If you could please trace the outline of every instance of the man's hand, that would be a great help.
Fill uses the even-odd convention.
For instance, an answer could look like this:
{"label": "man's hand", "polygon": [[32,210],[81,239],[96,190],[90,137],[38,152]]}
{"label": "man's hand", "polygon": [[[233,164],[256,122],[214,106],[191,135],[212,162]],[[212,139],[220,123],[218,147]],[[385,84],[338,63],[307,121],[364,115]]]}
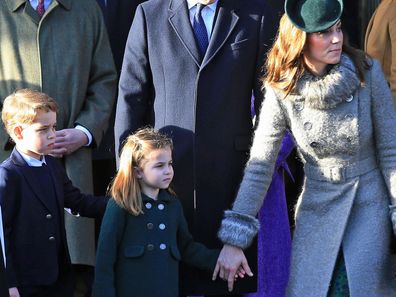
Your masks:
{"label": "man's hand", "polygon": [[224,245],[220,253],[213,275],[212,279],[215,280],[218,274],[221,279],[222,279],[228,282],[228,288],[230,292],[233,290],[233,287],[236,276],[240,276],[246,274],[250,276],[254,276],[253,275],[247,261],[242,249],[241,248],[229,245]]}
{"label": "man's hand", "polygon": [[20,295],[18,289],[15,287],[11,288],[9,288],[9,296],[12,297],[20,297]]}
{"label": "man's hand", "polygon": [[50,155],[57,157],[61,157],[71,154],[80,148],[88,143],[88,138],[85,133],[80,130],[74,128],[66,129],[56,131],[55,143]]}

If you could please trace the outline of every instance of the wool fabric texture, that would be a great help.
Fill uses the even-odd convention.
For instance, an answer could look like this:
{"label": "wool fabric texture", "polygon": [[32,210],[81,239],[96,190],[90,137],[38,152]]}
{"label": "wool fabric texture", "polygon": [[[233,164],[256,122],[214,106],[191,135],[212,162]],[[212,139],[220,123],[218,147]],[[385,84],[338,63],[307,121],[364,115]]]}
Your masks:
{"label": "wool fabric texture", "polygon": [[[393,215],[396,202],[396,117],[390,91],[377,60],[370,61],[371,67],[365,74],[365,83],[360,85],[354,65],[349,57],[343,53],[340,63],[332,68],[325,76],[318,78],[308,74],[299,81],[295,93],[286,97],[281,91],[267,86],[266,93],[244,177],[232,210],[226,212],[219,236],[224,242],[222,234],[228,234],[227,243],[242,247],[250,240],[251,232],[247,232],[254,224],[254,219],[262,203],[271,180],[277,154],[286,129],[290,129],[295,140],[301,159],[305,165],[323,170],[328,169],[345,173],[353,166],[359,167],[365,160],[375,159],[376,164],[363,173],[350,176],[341,174],[339,180],[322,179],[311,176],[305,178],[303,189],[296,207],[296,220],[292,246],[290,274],[286,296],[326,297],[339,251],[343,251],[351,296],[394,296],[396,292],[390,269],[390,240],[392,232],[392,224],[389,215],[389,204]],[[232,230],[227,230],[227,226],[233,226]]]}

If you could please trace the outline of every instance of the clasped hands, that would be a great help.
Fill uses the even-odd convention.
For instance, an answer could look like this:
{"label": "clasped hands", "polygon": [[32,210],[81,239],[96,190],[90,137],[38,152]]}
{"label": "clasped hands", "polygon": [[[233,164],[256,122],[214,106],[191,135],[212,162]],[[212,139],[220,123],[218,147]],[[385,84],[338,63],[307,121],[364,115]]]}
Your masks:
{"label": "clasped hands", "polygon": [[251,277],[253,275],[247,261],[242,249],[238,247],[225,244],[222,249],[218,258],[215,269],[213,275],[212,280],[216,280],[217,276],[224,280],[228,282],[228,290],[231,292],[233,289],[234,283],[238,278],[244,278],[245,274]]}

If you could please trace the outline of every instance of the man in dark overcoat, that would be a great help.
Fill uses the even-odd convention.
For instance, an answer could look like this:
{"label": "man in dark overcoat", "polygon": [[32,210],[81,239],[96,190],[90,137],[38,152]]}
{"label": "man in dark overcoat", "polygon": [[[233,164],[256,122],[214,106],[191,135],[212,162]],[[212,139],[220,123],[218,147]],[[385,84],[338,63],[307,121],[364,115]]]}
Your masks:
{"label": "man in dark overcoat", "polygon": [[[268,16],[269,11],[263,0],[168,0],[152,0],[138,6],[127,42],[120,79],[115,128],[116,146],[122,147],[122,141],[132,132],[145,125],[151,125],[172,136],[175,146],[174,157],[175,177],[173,187],[182,203],[193,237],[211,248],[222,247],[216,236],[224,210],[231,206],[241,179],[249,148],[253,129],[251,114],[251,98],[253,92],[255,99],[254,104],[257,112],[262,100],[260,77],[266,50],[270,45],[274,25]],[[210,275],[184,268],[181,272],[181,294],[219,296],[228,292],[227,283],[220,281],[212,282]],[[256,279],[247,277],[237,283],[234,294],[256,291]],[[202,50],[202,40],[194,28],[203,18],[208,41],[207,49]],[[256,246],[245,252],[252,269],[256,273]],[[201,10],[196,6],[201,2],[207,5]]]}

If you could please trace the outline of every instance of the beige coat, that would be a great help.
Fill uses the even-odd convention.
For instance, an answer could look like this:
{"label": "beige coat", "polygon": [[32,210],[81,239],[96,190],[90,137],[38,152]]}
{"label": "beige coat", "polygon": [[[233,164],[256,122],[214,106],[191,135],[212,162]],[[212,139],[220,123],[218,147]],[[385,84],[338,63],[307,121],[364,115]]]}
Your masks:
{"label": "beige coat", "polygon": [[382,0],[382,1],[373,15],[370,21],[366,32],[365,43],[365,51],[371,56],[379,60],[386,78],[390,85],[394,101],[396,103],[396,0]]}
{"label": "beige coat", "polygon": [[[1,101],[16,89],[30,87],[47,93],[59,103],[58,129],[74,127],[77,123],[87,128],[92,134],[97,144],[100,142],[105,131],[112,106],[116,85],[116,73],[105,27],[100,9],[94,0],[53,0],[41,20],[27,0],[0,0],[0,95]],[[91,219],[67,217],[66,222],[70,252],[73,263],[94,264],[94,225]],[[68,174],[75,185],[85,192],[92,192],[91,148],[83,148],[63,159]],[[0,160],[7,158],[10,152],[5,149],[9,138],[4,130],[0,128]],[[81,222],[83,220],[88,223],[74,227],[74,221]]]}

